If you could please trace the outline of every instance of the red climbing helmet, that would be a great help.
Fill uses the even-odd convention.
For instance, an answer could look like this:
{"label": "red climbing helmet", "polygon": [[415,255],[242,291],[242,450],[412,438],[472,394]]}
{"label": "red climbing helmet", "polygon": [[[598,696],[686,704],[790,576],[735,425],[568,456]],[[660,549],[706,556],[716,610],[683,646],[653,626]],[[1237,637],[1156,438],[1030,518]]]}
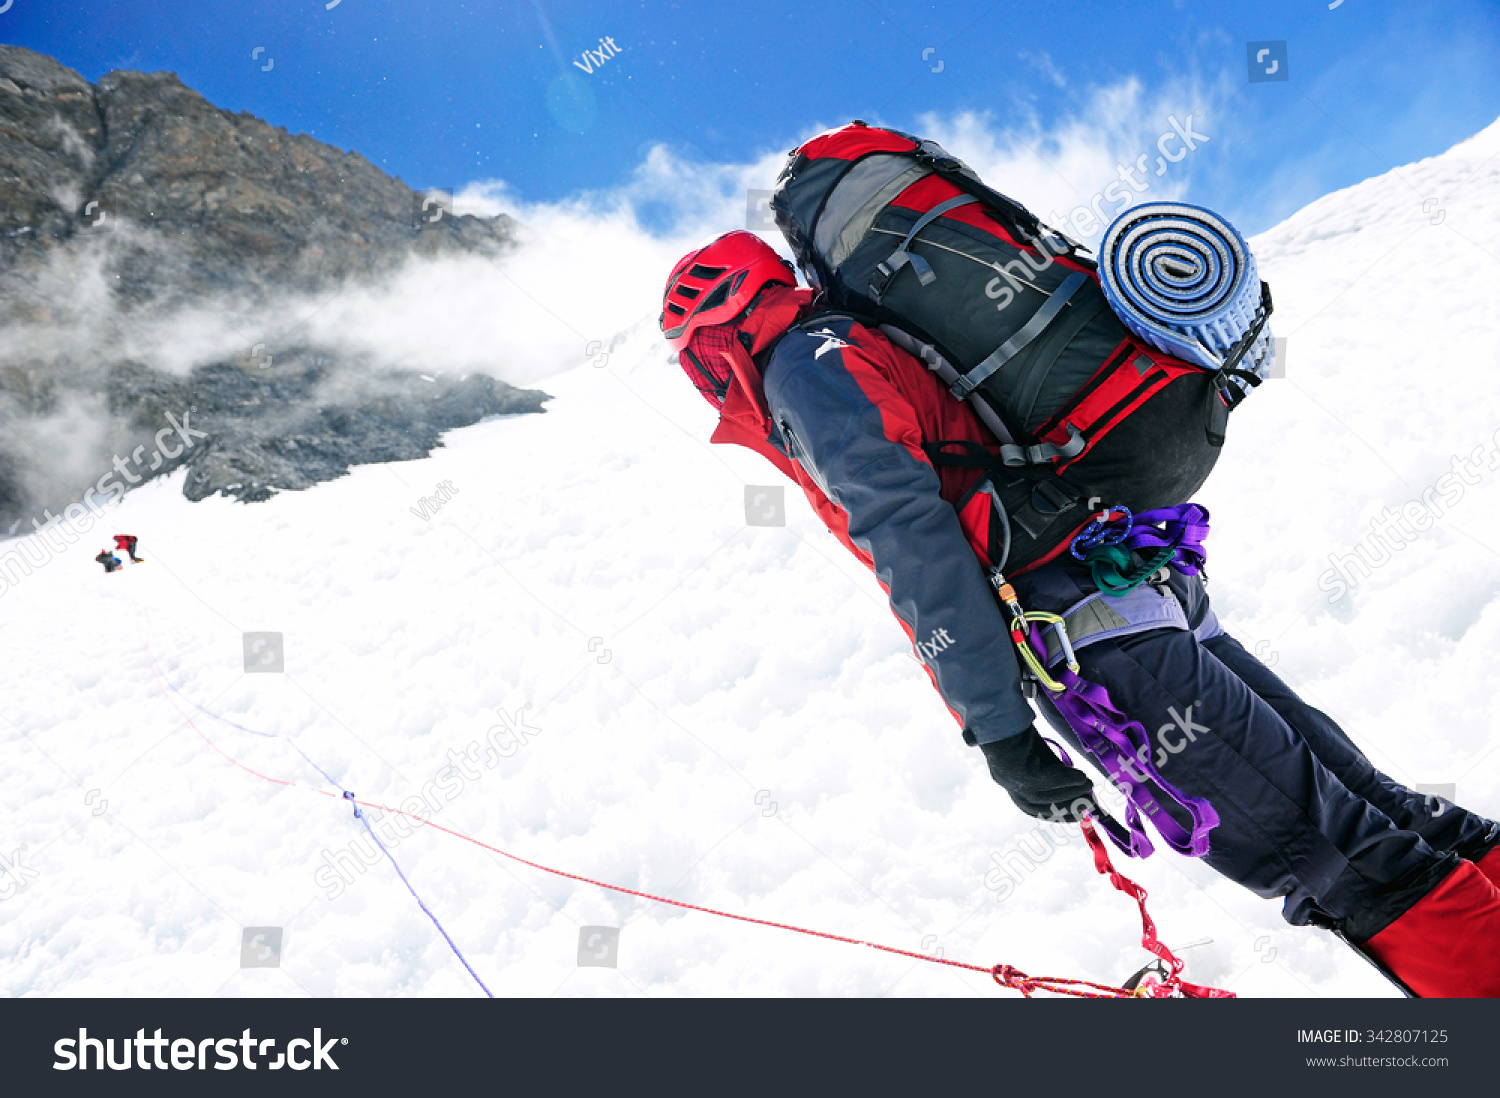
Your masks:
{"label": "red climbing helmet", "polygon": [[687,255],[676,265],[667,281],[659,324],[673,350],[683,352],[697,329],[728,323],[741,315],[764,286],[774,282],[796,287],[796,278],[791,266],[754,233],[735,229]]}

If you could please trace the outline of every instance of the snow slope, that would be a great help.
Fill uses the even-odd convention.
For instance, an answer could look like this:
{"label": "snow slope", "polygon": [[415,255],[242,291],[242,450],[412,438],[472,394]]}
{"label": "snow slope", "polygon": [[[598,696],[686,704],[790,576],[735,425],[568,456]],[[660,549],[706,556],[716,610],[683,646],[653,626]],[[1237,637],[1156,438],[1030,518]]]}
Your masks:
{"label": "snow slope", "polygon": [[[79,541],[0,593],[6,690],[0,714],[0,853],[37,874],[0,900],[0,987],[9,995],[474,995],[475,985],[384,859],[338,881],[324,867],[362,837],[364,828],[288,740],[360,798],[394,805],[425,790],[440,823],[533,861],[702,904],[982,963],[1116,982],[1144,963],[1133,905],[1097,878],[1077,838],[1057,849],[1042,843],[962,743],[867,575],[789,493],[786,527],[746,527],[744,486],[778,483],[758,457],[707,446],[712,413],[672,367],[646,319],[603,362],[549,379],[552,411],[462,429],[425,461],[358,468],[347,478],[254,506],[184,501],[177,483],[149,483]],[[1500,391],[1500,123],[1445,154],[1326,197],[1253,243],[1275,292],[1290,369],[1236,412],[1227,455],[1201,498],[1214,513],[1210,588],[1229,627],[1349,730],[1383,769],[1408,782],[1456,782],[1460,801],[1500,813],[1495,652],[1500,633],[1500,449],[1494,446]],[[525,868],[429,827],[400,838],[391,852],[491,990],[512,995],[999,995],[983,976],[648,903]],[[1382,981],[1328,936],[1286,927],[1271,904],[1168,852],[1132,865],[1168,944],[1190,943],[1188,977],[1256,996],[1390,995]],[[1337,602],[1318,586],[1330,555],[1353,552],[1382,508],[1419,500],[1459,455],[1490,446],[1457,503]],[[244,674],[242,631],[283,632],[286,673]],[[242,927],[285,927],[280,968],[239,968]],[[91,558],[114,531],[138,533],[148,563],[105,578]],[[577,966],[580,926],[622,927],[617,968]],[[1041,864],[1006,881],[994,858],[1028,841]],[[540,731],[516,749],[497,709]],[[451,497],[426,519],[412,510],[439,494]]]}

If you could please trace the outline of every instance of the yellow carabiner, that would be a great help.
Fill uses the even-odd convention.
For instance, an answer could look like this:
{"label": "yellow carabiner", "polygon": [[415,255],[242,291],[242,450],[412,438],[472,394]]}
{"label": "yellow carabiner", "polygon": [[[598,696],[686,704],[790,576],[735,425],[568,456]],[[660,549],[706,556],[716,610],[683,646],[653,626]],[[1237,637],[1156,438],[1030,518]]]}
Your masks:
{"label": "yellow carabiner", "polygon": [[1010,632],[1020,657],[1030,672],[1049,692],[1060,693],[1066,691],[1066,686],[1049,676],[1044,661],[1045,648],[1039,657],[1030,640],[1030,623],[1050,624],[1054,629],[1069,670],[1075,674],[1081,669],[1067,632],[1065,618],[1050,612],[1024,610],[1012,586],[998,568],[990,570],[990,580],[1000,601],[1012,614]]}
{"label": "yellow carabiner", "polygon": [[1033,622],[1052,626],[1057,637],[1069,670],[1076,674],[1080,667],[1068,636],[1065,619],[1056,614],[1042,611],[1023,611],[1013,619],[1011,627],[1012,637],[1022,659],[1034,677],[1051,693],[1062,693],[1066,688],[1064,684],[1051,677],[1030,640],[1029,624]]}

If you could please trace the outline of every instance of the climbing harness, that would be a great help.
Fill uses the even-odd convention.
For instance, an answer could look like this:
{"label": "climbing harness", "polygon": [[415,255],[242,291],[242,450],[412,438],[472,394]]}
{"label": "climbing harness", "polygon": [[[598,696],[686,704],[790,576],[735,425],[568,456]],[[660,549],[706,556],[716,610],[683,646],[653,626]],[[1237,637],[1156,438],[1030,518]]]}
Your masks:
{"label": "climbing harness", "polygon": [[[1141,820],[1147,816],[1168,846],[1182,854],[1202,858],[1209,850],[1209,832],[1220,822],[1216,811],[1206,799],[1188,796],[1161,776],[1153,759],[1153,746],[1143,726],[1116,708],[1104,687],[1083,679],[1067,617],[1023,608],[1012,585],[997,568],[989,575],[997,595],[1010,617],[1009,631],[1028,678],[1044,690],[1083,746],[1126,797],[1125,826],[1101,813],[1100,826],[1123,853],[1146,858],[1155,849]],[[1207,558],[1201,545],[1208,532],[1208,511],[1195,503],[1132,514],[1124,507],[1107,508],[1082,529],[1069,548],[1075,558],[1093,563],[1103,559],[1112,571],[1117,596],[1128,596],[1164,567],[1164,562],[1140,570],[1129,565],[1131,553],[1150,553],[1148,563],[1169,560],[1184,574],[1199,575]],[[1050,652],[1044,627],[1049,627],[1057,647]],[[1047,669],[1060,653],[1061,665],[1054,674]],[[1101,593],[1110,597],[1111,589],[1101,582]],[[1177,816],[1185,815],[1190,822],[1185,828]],[[1120,570],[1121,564],[1132,568],[1129,576]],[[1175,597],[1167,596],[1179,616]],[[1165,809],[1164,805],[1176,806],[1178,814]]]}

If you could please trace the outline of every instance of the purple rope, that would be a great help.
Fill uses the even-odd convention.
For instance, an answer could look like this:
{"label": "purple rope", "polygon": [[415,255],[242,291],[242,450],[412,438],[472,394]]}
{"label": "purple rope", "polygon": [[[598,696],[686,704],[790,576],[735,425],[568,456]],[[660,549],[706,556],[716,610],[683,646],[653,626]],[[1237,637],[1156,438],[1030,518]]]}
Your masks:
{"label": "purple rope", "polygon": [[[463,965],[487,997],[495,998],[438,919],[417,893],[388,848],[382,843],[356,803],[353,812],[365,827],[376,844],[386,856],[405,886],[448,944],[454,954]],[[163,677],[168,687],[200,711],[236,729],[259,737],[281,739],[288,744],[331,785],[339,789],[344,798],[353,802],[356,794],[347,790],[314,761],[289,737],[278,734],[260,732],[232,721],[197,703]]]}
{"label": "purple rope", "polygon": [[417,893],[389,850],[376,834],[355,800],[355,795],[352,791],[344,790],[342,796],[353,803],[354,816],[362,822],[370,836],[390,861],[401,880],[423,911],[447,942],[451,949],[487,997],[494,999],[493,995],[466,959],[459,948],[440,922]]}
{"label": "purple rope", "polygon": [[166,683],[167,687],[201,712],[229,726],[246,733],[264,738],[281,739],[290,746],[331,785],[342,790],[342,786],[303,751],[289,736],[273,733],[264,733],[239,724],[201,705],[178,689],[163,676],[162,681]]}

